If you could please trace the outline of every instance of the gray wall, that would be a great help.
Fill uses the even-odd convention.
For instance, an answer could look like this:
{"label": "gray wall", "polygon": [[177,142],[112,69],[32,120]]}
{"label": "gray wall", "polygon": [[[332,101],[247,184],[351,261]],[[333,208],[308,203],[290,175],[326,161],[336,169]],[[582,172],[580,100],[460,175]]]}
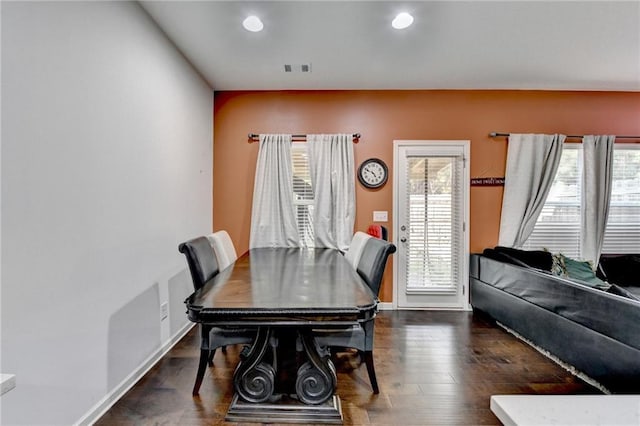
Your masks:
{"label": "gray wall", "polygon": [[[1,372],[16,374],[17,388],[2,396],[2,425],[69,424],[79,421],[119,386],[187,324],[182,301],[192,289],[185,261],[177,251],[179,241],[211,231],[212,183],[213,92],[157,28],[137,3],[125,2],[1,2],[2,23],[1,236]],[[161,322],[159,304],[169,300],[170,318]]]}

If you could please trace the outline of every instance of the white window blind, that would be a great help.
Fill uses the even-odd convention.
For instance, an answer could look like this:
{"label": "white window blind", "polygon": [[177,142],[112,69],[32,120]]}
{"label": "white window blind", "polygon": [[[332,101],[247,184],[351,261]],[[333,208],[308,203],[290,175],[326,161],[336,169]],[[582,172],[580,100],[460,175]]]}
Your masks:
{"label": "white window blind", "polygon": [[582,174],[582,144],[565,144],[556,175],[544,206],[532,233],[522,248],[530,250],[546,249],[554,254],[559,252],[573,258],[578,258],[580,254],[580,230],[581,218],[580,209]]}
{"label": "white window blind", "polygon": [[614,148],[612,187],[611,200],[602,253],[637,253],[640,249],[640,150],[638,146],[617,144]]}
{"label": "white window blind", "polygon": [[293,192],[294,192],[293,202],[296,213],[296,219],[302,247],[314,247],[314,241],[313,214],[314,193],[311,181],[309,165],[309,161],[306,143],[293,143],[292,148]]}
{"label": "white window blind", "polygon": [[[580,258],[580,240],[581,218],[580,211],[583,156],[581,144],[571,144],[564,147],[557,174],[545,204],[532,233],[523,247],[525,249],[546,249],[554,253],[560,252],[570,257]],[[612,194],[602,253],[637,253],[640,246],[640,149],[634,145],[615,144],[614,151],[612,181]]]}
{"label": "white window blind", "polygon": [[408,196],[406,210],[409,215],[408,220],[407,257],[406,282],[407,292],[432,291],[454,291],[459,278],[460,271],[458,267],[460,263],[455,254],[459,252],[461,242],[462,228],[453,225],[462,223],[462,190],[461,186],[462,164],[462,157],[439,157],[409,156],[407,160],[407,192]]}

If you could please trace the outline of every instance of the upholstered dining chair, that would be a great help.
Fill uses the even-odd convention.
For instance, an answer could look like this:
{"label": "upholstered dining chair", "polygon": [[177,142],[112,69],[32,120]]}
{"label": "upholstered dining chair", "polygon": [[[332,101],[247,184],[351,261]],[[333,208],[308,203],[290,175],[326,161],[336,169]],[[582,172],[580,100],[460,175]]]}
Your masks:
{"label": "upholstered dining chair", "polygon": [[396,252],[396,246],[389,242],[376,238],[372,238],[367,240],[363,249],[356,268],[358,273],[364,280],[375,295],[378,296],[388,257],[392,254]]}
{"label": "upholstered dining chair", "polygon": [[[366,365],[373,392],[377,394],[379,390],[373,360],[374,318],[358,325],[346,329],[328,330],[313,330],[316,341],[321,347],[342,348],[352,348],[357,350]],[[368,238],[364,245],[357,266],[357,272],[374,294],[378,296],[386,264],[389,256],[396,251],[396,247],[392,243],[376,238]]]}
{"label": "upholstered dining chair", "polygon": [[214,251],[218,264],[220,270],[223,270],[236,261],[237,255],[233,242],[228,234],[225,230],[221,230],[207,236],[208,239]]}
{"label": "upholstered dining chair", "polygon": [[178,250],[186,256],[187,261],[193,282],[194,290],[199,290],[202,286],[219,272],[219,267],[212,247],[209,241],[206,237],[197,237],[179,245]]}
{"label": "upholstered dining chair", "polygon": [[368,239],[372,238],[372,236],[364,232],[358,231],[354,235],[350,244],[349,248],[344,255],[347,260],[351,263],[354,268],[356,269],[365,244]]}
{"label": "upholstered dining chair", "polygon": [[[220,347],[224,349],[227,345],[251,343],[256,335],[256,331],[247,329],[226,329],[200,324],[201,334],[201,341],[199,365],[192,394],[197,395],[203,379],[207,364],[212,367],[216,349]],[[219,266],[208,238],[201,236],[180,244],[178,250],[186,256],[195,291],[201,288],[211,279],[219,273]]]}

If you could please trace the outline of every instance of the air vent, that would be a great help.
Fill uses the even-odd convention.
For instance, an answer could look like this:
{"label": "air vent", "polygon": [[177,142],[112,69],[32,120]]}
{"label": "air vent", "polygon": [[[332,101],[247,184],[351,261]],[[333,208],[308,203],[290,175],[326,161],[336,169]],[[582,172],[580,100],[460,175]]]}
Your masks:
{"label": "air vent", "polygon": [[288,73],[308,73],[312,72],[311,63],[307,63],[309,64],[285,64],[284,67],[284,71]]}

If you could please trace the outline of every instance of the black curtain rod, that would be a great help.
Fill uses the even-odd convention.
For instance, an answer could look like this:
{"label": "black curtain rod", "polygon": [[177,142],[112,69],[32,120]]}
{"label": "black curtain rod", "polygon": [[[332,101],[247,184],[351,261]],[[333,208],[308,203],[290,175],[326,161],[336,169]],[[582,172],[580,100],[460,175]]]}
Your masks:
{"label": "black curtain rod", "polygon": [[[291,138],[301,140],[306,140],[307,135],[305,134],[293,134]],[[248,134],[248,139],[251,141],[255,141],[259,138],[259,134],[251,133]],[[360,139],[361,135],[360,133],[354,133],[352,136],[354,140],[354,141],[358,141]]]}
{"label": "black curtain rod", "polygon": [[[488,135],[493,138],[502,136],[506,137],[510,136],[510,133],[494,132],[492,132]],[[640,139],[640,136],[630,136],[626,135],[628,136],[615,136],[617,140],[618,139]],[[567,138],[578,138],[582,139],[585,135],[566,135]]]}

